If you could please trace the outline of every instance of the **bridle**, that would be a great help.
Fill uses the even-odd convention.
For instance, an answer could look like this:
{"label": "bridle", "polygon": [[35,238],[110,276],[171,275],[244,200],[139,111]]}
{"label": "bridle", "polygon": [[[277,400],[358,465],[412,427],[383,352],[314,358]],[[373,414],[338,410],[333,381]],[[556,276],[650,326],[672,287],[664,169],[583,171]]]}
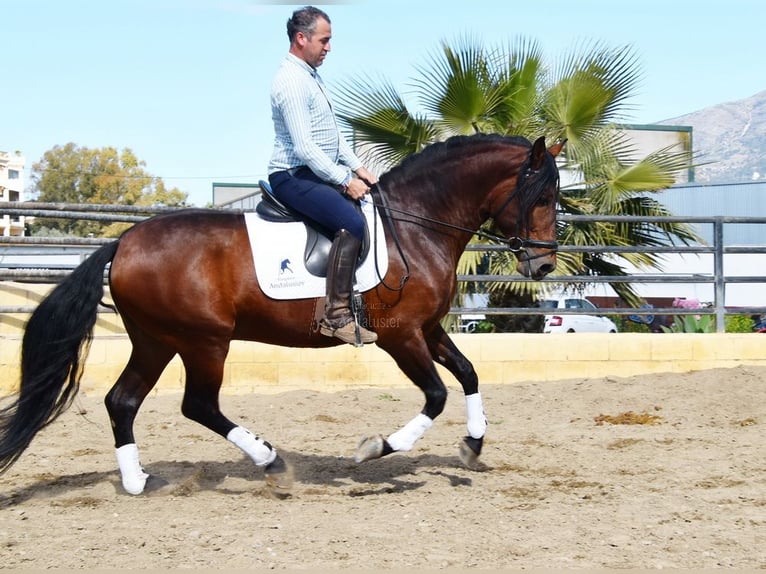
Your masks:
{"label": "bridle", "polygon": [[[520,262],[528,262],[538,258],[544,257],[556,252],[559,245],[557,240],[536,240],[519,236],[503,237],[484,228],[471,229],[405,210],[391,207],[388,203],[385,192],[378,182],[370,186],[370,191],[373,197],[378,199],[377,203],[381,209],[389,214],[395,213],[409,217],[419,221],[430,223],[446,228],[465,232],[506,246],[508,250],[515,254]],[[395,244],[405,267],[405,274],[401,277],[399,288],[393,288],[385,284],[381,276],[382,284],[392,290],[401,290],[411,275],[408,262],[402,249],[392,217],[388,217],[387,221]],[[491,215],[491,219],[496,220],[508,207],[518,193],[518,187],[510,193],[499,208]],[[530,256],[526,251],[529,248],[547,249],[548,252]],[[524,177],[537,173],[538,170],[528,170]],[[517,229],[521,227],[520,220],[517,224]],[[377,210],[373,210],[376,215]]]}
{"label": "bridle", "polygon": [[[480,229],[475,233],[481,237],[505,244],[511,252],[517,255],[522,252],[525,252],[527,248],[535,248],[548,249],[549,253],[534,255],[536,256],[526,256],[520,261],[529,261],[549,254],[558,250],[558,241],[554,240],[536,240],[517,236],[506,238],[497,235],[482,229]],[[517,194],[519,187],[510,193],[501,206],[490,216],[494,221],[505,211]],[[525,177],[535,173],[540,170],[529,170]],[[517,231],[521,226],[520,221],[517,221]]]}
{"label": "bridle", "polygon": [[[379,198],[382,209],[389,212],[408,216],[420,221],[431,223],[443,227],[469,233],[477,236],[506,246],[508,250],[515,254],[523,252],[528,248],[536,248],[547,249],[555,253],[558,249],[558,240],[537,240],[518,236],[504,237],[484,228],[472,229],[464,227],[405,210],[391,207],[387,202],[383,190],[377,182],[371,188],[372,195]],[[502,205],[491,215],[491,219],[496,220],[508,207],[518,193],[518,187],[504,200]],[[525,261],[548,255],[550,253],[524,258]],[[521,226],[518,222],[517,228]]]}

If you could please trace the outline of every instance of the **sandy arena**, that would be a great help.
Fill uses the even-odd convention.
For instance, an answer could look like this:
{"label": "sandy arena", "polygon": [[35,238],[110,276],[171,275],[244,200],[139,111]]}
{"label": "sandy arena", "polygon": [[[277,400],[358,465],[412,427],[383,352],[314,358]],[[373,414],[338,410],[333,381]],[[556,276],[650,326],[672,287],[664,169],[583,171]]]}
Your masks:
{"label": "sandy arena", "polygon": [[3,568],[272,568],[276,569],[569,568],[766,568],[766,369],[743,367],[692,373],[488,386],[481,388],[490,425],[479,472],[461,468],[457,455],[459,439],[465,434],[463,399],[455,383],[445,412],[413,451],[357,465],[352,454],[361,436],[395,431],[419,411],[423,399],[416,387],[388,391],[362,389],[331,393],[304,392],[222,397],[223,412],[273,443],[295,470],[296,483],[288,499],[270,498],[261,472],[230,443],[180,416],[180,394],[149,397],[135,425],[144,468],[171,484],[150,495],[134,497],[122,493],[102,397],[82,395],[61,419],[41,432],[21,459],[0,480],[0,543]]}

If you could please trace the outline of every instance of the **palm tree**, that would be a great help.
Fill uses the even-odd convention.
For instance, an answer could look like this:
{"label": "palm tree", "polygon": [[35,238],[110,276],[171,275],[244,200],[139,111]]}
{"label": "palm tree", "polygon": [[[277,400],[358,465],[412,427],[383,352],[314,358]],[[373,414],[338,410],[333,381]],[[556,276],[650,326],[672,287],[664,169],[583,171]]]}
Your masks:
{"label": "palm tree", "polygon": [[[365,162],[384,169],[428,145],[454,135],[480,132],[522,135],[532,139],[544,134],[549,141],[567,139],[563,155],[562,173],[575,174],[574,183],[561,186],[560,208],[564,214],[592,214],[650,216],[672,215],[651,195],[674,184],[677,173],[690,167],[691,152],[670,146],[641,159],[620,128],[626,117],[627,100],[633,95],[640,75],[635,55],[629,46],[612,49],[598,43],[578,46],[555,67],[545,66],[538,43],[522,38],[508,46],[488,50],[476,39],[465,37],[457,40],[454,48],[445,42],[419,67],[410,87],[419,111],[411,111],[398,91],[386,79],[367,77],[349,79],[336,90],[339,116],[345,121]],[[646,223],[639,220],[628,223],[588,223],[570,222],[560,227],[559,238],[564,245],[655,246],[700,241],[689,225],[674,223]],[[657,268],[661,262],[649,253],[623,253],[608,258],[600,254],[560,253],[557,274],[626,275],[619,258],[640,268]],[[492,273],[509,274],[514,265],[510,255],[494,254],[488,258],[482,252],[466,251],[461,261],[460,273],[472,273],[482,264]],[[534,283],[491,283],[490,289],[506,289],[533,301],[542,285]],[[630,284],[616,283],[611,286],[629,305],[638,306],[641,301]]]}

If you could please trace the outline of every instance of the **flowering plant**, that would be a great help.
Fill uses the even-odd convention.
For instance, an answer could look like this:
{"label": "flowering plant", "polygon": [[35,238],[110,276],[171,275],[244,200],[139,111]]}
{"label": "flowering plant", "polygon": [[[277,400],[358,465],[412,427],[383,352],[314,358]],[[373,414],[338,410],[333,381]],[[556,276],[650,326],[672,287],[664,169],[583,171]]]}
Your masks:
{"label": "flowering plant", "polygon": [[691,299],[681,298],[677,298],[673,300],[672,306],[677,308],[692,309],[697,309],[702,307],[700,300],[695,298]]}
{"label": "flowering plant", "polygon": [[[715,318],[711,315],[696,315],[676,315],[673,324],[669,327],[662,327],[663,331],[671,333],[707,333],[715,331]],[[671,306],[681,309],[698,309],[704,307],[698,299],[675,298]]]}

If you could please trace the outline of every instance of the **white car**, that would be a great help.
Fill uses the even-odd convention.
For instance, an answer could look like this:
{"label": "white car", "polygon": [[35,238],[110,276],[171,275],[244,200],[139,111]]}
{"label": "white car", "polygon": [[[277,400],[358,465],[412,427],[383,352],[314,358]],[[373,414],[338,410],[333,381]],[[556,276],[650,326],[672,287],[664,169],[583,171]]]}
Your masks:
{"label": "white car", "polygon": [[543,333],[568,333],[585,332],[608,333],[618,333],[617,327],[614,322],[598,313],[599,309],[587,299],[579,298],[567,298],[563,297],[558,299],[547,299],[538,302],[539,306],[543,308],[560,309],[576,309],[593,310],[594,314],[555,314],[545,315]]}

